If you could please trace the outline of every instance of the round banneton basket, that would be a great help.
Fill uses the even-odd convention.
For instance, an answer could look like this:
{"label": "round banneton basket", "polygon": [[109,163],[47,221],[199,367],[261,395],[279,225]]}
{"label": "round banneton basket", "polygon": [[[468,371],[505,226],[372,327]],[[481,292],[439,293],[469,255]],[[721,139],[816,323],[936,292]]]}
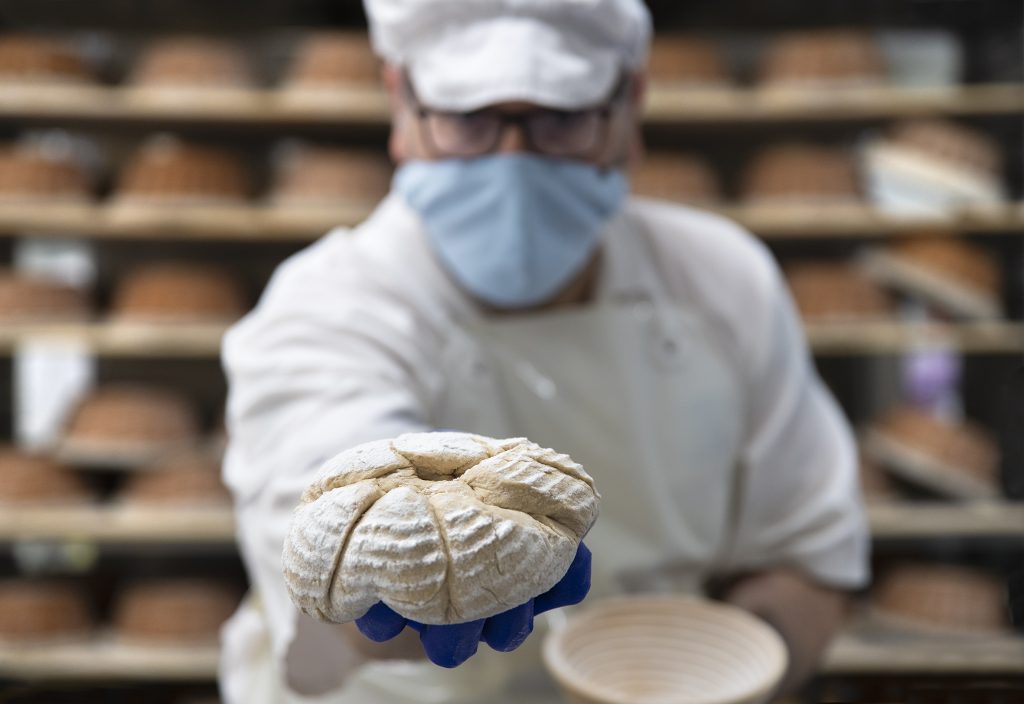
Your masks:
{"label": "round banneton basket", "polygon": [[778,634],[766,624],[741,609],[692,597],[651,595],[604,600],[571,617],[564,626],[551,632],[544,643],[544,661],[570,703],[578,704],[753,704],[767,701],[786,671],[788,660],[787,649]]}

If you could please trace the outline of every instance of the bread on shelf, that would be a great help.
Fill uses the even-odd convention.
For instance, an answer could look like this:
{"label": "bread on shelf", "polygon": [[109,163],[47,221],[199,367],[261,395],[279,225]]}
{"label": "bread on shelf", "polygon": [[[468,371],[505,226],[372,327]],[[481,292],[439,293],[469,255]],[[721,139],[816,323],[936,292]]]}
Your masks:
{"label": "bread on shelf", "polygon": [[887,292],[850,264],[842,262],[800,262],[785,267],[786,278],[799,312],[806,323],[841,323],[891,319],[894,311],[893,302]]}
{"label": "bread on shelf", "polygon": [[192,37],[187,36],[161,38],[144,48],[125,84],[137,93],[142,92],[155,96],[163,95],[170,98],[192,95],[201,99],[205,99],[205,91],[215,96],[217,91],[244,90],[252,87],[253,80],[245,54],[240,47],[233,43],[209,37]]}
{"label": "bread on shelf", "polygon": [[30,579],[0,579],[0,646],[50,645],[59,642],[80,640],[88,637],[93,625],[90,607],[83,593],[68,584]]}
{"label": "bread on shelf", "polygon": [[82,57],[67,44],[59,40],[46,37],[23,34],[0,35],[0,84],[7,88],[13,86],[32,86],[59,87],[90,85],[96,82],[95,76]]}
{"label": "bread on shelf", "polygon": [[675,88],[721,88],[731,86],[732,80],[729,69],[720,50],[713,42],[689,35],[659,34],[654,37],[651,47],[648,65],[648,78],[652,85]]}
{"label": "bread on shelf", "polygon": [[113,609],[113,624],[115,637],[121,642],[142,645],[211,645],[217,642],[220,627],[234,612],[240,600],[240,592],[232,586],[211,580],[171,578],[138,583],[124,588],[115,601]]}
{"label": "bread on shelf", "polygon": [[865,434],[864,450],[870,459],[883,465],[895,475],[924,488],[953,499],[995,499],[1001,494],[999,477],[1000,453],[996,439],[986,429],[971,421],[950,421],[925,410],[907,405],[894,408],[870,426]]}
{"label": "bread on shelf", "polygon": [[982,132],[949,120],[930,118],[902,122],[878,136],[866,141],[861,153],[868,195],[875,206],[897,214],[914,215],[941,215],[972,207],[997,207],[1007,200],[1007,191],[1002,172],[1001,148],[995,140]]}
{"label": "bread on shelf", "polygon": [[162,456],[174,451],[196,446],[199,438],[199,421],[195,410],[188,399],[169,389],[129,384],[112,384],[96,389],[82,399],[72,413],[59,449],[61,456],[71,463],[129,465],[153,462]]}
{"label": "bread on shelf", "polygon": [[782,34],[773,40],[762,57],[758,73],[758,81],[761,87],[776,89],[801,89],[846,88],[879,85],[886,80],[887,75],[885,58],[879,45],[870,34],[851,29],[823,29]]}
{"label": "bread on shelf", "polygon": [[929,635],[991,635],[1008,632],[1007,587],[1005,581],[984,571],[954,565],[915,563],[902,563],[893,565],[882,571],[877,580],[871,598],[873,615],[886,625],[904,631]]}
{"label": "bread on shelf", "polygon": [[742,193],[744,204],[762,206],[851,205],[860,203],[860,190],[854,160],[847,151],[837,148],[797,143],[785,143],[766,148],[754,156],[743,174]]}
{"label": "bread on shelf", "polygon": [[76,505],[89,502],[92,497],[81,477],[68,468],[48,457],[19,450],[10,446],[0,447],[0,507],[42,507]]}
{"label": "bread on shelf", "polygon": [[664,152],[652,152],[647,154],[630,175],[632,190],[636,195],[661,199],[700,206],[714,206],[722,201],[721,187],[716,174],[707,161],[689,154]]}
{"label": "bread on shelf", "polygon": [[248,193],[248,182],[245,167],[234,155],[222,150],[189,143],[168,135],[158,135],[145,142],[131,158],[120,174],[115,194],[115,206],[120,207],[133,206],[143,209],[158,207],[240,206],[245,204]]}
{"label": "bread on shelf", "polygon": [[68,155],[57,155],[30,144],[15,144],[0,147],[0,205],[81,204],[92,200],[92,186],[90,178],[82,166]]}
{"label": "bread on shelf", "polygon": [[294,144],[284,145],[277,155],[273,185],[268,198],[271,207],[285,210],[326,209],[350,206],[371,207],[388,193],[394,168],[387,156],[381,153],[364,150]]}
{"label": "bread on shelf", "polygon": [[176,455],[158,463],[145,471],[129,477],[118,498],[126,505],[140,507],[188,508],[230,505],[230,496],[220,477],[220,464],[212,458],[196,452],[189,452]]}
{"label": "bread on shelf", "polygon": [[943,313],[955,317],[975,319],[997,319],[1003,316],[1002,295],[1002,279],[999,262],[983,247],[952,236],[924,236],[913,237],[885,247],[874,248],[865,253],[862,262],[864,270],[877,281],[904,293],[921,299],[934,306]]}
{"label": "bread on shelf", "polygon": [[88,317],[90,310],[89,302],[84,292],[78,288],[42,277],[0,268],[0,323],[12,324],[17,323],[29,324],[80,321]]}
{"label": "bread on shelf", "polygon": [[194,263],[166,261],[138,267],[127,274],[119,281],[113,296],[111,315],[114,321],[140,323],[226,323],[238,319],[247,309],[246,296],[240,283],[231,271],[214,266]]}
{"label": "bread on shelf", "polygon": [[878,463],[861,455],[859,463],[859,483],[862,495],[868,504],[874,504],[888,502],[896,500],[900,497],[900,493],[891,479]]}
{"label": "bread on shelf", "polygon": [[295,56],[280,86],[284,98],[299,100],[331,97],[331,91],[356,88],[378,90],[380,79],[380,62],[374,52],[366,32],[349,31],[314,32],[302,39],[298,45]]}

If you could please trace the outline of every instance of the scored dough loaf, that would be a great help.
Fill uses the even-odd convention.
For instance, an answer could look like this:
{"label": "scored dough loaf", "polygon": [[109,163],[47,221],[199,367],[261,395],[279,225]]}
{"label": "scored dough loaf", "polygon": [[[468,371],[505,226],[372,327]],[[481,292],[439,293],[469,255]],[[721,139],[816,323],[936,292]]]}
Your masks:
{"label": "scored dough loaf", "polygon": [[322,620],[343,623],[360,617],[379,600],[406,618],[428,624],[460,623],[491,616],[519,605],[553,587],[568,570],[580,542],[597,518],[599,497],[589,474],[569,457],[521,438],[498,440],[461,432],[413,433],[357,446],[329,460],[304,494],[294,516],[283,553],[284,576],[292,600],[303,612]]}

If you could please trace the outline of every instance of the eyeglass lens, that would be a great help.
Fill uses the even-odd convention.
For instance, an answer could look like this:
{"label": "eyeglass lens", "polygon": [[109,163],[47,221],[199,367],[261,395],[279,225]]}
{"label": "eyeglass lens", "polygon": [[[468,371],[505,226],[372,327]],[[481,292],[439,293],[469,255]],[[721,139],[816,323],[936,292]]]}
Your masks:
{"label": "eyeglass lens", "polygon": [[471,113],[456,113],[434,112],[426,114],[426,125],[436,148],[446,153],[465,156],[477,155],[491,151],[497,147],[507,123],[511,121],[521,122],[530,146],[540,152],[558,156],[579,156],[587,154],[595,147],[599,137],[602,118],[600,112],[591,110],[574,112],[547,110],[539,110],[527,113],[520,118],[513,118],[496,111],[485,110]]}

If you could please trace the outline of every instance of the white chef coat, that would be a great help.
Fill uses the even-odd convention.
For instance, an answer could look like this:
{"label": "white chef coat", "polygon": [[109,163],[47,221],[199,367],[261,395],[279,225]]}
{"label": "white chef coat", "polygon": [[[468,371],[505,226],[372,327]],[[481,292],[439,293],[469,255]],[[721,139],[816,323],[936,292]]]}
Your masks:
{"label": "white chef coat", "polygon": [[[281,678],[307,691],[327,691],[348,676],[355,662],[333,628],[299,615],[288,599],[281,574],[281,551],[294,505],[324,459],[356,444],[405,432],[452,426],[453,406],[466,380],[480,375],[473,337],[455,333],[485,319],[469,298],[451,283],[432,255],[418,219],[399,196],[391,194],[361,227],[336,230],[280,266],[257,308],[226,335],[223,358],[230,385],[225,478],[236,499],[239,542],[261,609],[243,608],[225,630],[221,683],[228,703],[237,702],[261,633],[268,634],[274,673],[260,675]],[[742,507],[719,567],[737,571],[782,564],[800,568],[825,583],[853,589],[867,580],[867,536],[857,488],[853,442],[838,409],[813,370],[794,309],[769,251],[740,228],[714,215],[655,201],[632,198],[606,231],[597,303],[626,299],[653,277],[675,306],[716,341],[720,367],[731,369],[742,401],[741,437],[722,449],[747,467],[732,504]],[[665,487],[666,495],[685,486],[687,495],[673,497],[685,512],[700,513],[708,496],[723,494],[719,485],[733,480],[724,474],[698,480]],[[713,435],[723,418],[707,417],[680,418],[678,422]],[[485,414],[503,400],[475,397],[474,414]],[[697,546],[689,552],[709,556],[718,546]],[[606,501],[601,520],[615,521],[608,513]]]}

